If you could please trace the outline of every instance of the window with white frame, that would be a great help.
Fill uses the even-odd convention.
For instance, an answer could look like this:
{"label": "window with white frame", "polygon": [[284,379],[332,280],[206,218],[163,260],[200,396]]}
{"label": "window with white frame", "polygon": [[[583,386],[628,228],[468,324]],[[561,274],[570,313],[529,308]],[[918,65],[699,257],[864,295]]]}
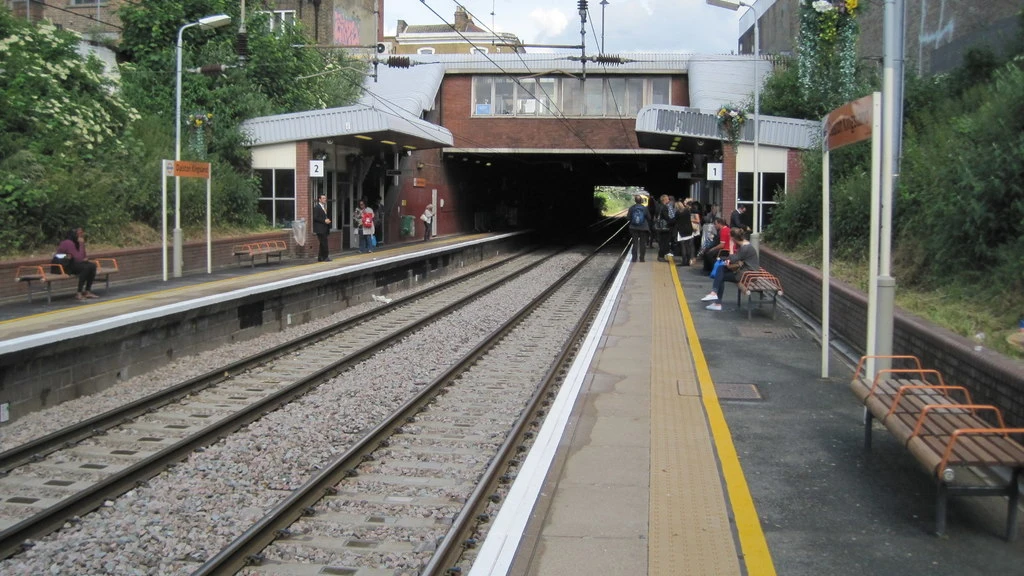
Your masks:
{"label": "window with white frame", "polygon": [[504,76],[474,76],[473,81],[473,102],[471,112],[473,116],[508,115],[518,116],[561,115],[572,117],[636,117],[641,108],[645,105],[671,103],[670,78],[662,77],[624,76],[590,76],[584,81],[574,78],[554,77],[528,78],[517,81]]}
{"label": "window with white frame", "polygon": [[295,169],[257,169],[256,173],[260,179],[260,195],[258,203],[259,211],[267,217],[268,222],[275,226],[286,227],[295,219]]}
{"label": "window with white frame", "polygon": [[419,48],[417,51],[418,54],[435,54],[435,48],[431,47],[422,47],[424,48]]}
{"label": "window with white frame", "polygon": [[100,0],[71,0],[71,6],[81,6],[85,5],[94,6],[100,2]]}
{"label": "window with white frame", "polygon": [[271,31],[282,31],[285,27],[294,25],[296,21],[296,10],[270,10],[264,12],[269,15],[269,19],[268,23]]}
{"label": "window with white frame", "polygon": [[470,52],[472,54],[487,54],[488,52],[488,48],[480,47],[471,47]]}

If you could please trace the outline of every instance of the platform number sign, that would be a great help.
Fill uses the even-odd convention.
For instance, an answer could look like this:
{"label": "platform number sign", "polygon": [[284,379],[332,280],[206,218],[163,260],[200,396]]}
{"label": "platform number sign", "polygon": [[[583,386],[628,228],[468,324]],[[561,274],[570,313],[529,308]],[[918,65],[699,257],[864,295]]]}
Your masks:
{"label": "platform number sign", "polygon": [[312,178],[320,178],[324,176],[324,160],[310,160],[309,176]]}
{"label": "platform number sign", "polygon": [[707,163],[707,181],[723,181],[723,163]]}

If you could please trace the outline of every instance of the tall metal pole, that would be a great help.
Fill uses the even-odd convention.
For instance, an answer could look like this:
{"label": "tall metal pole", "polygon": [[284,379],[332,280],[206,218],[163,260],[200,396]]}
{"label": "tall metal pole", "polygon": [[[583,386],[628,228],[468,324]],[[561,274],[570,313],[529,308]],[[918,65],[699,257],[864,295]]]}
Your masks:
{"label": "tall metal pole", "polygon": [[602,8],[602,21],[601,42],[600,51],[602,55],[605,53],[605,7],[610,3],[606,0],[602,0],[600,3]]}
{"label": "tall metal pole", "polygon": [[[176,52],[176,85],[175,126],[175,161],[181,161],[181,121],[182,79],[182,57],[183,35],[184,30],[198,24],[193,22],[180,27],[177,35]],[[173,277],[182,277],[182,237],[180,212],[180,177],[175,175],[175,225],[173,231]]]}
{"label": "tall metal pole", "polygon": [[891,355],[893,342],[895,280],[891,274],[892,207],[898,170],[900,133],[901,133],[904,53],[904,42],[903,15],[905,7],[904,0],[885,0],[883,29],[884,37],[882,129],[883,148],[882,165],[880,238],[877,287],[878,303],[875,313],[877,321],[876,344],[876,355]]}
{"label": "tall metal pole", "polygon": [[759,157],[760,91],[759,63],[760,59],[759,34],[759,17],[754,5],[747,4],[748,8],[752,11],[755,19],[754,24],[754,115],[753,170],[753,210],[752,231],[750,242],[756,250],[759,250],[759,244],[761,228],[761,217]]}

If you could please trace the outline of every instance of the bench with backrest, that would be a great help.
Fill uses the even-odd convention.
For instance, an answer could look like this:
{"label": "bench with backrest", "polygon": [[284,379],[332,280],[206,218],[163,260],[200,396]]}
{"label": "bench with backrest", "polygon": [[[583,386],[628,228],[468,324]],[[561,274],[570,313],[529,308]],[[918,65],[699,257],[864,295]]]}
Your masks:
{"label": "bench with backrest", "polygon": [[282,240],[273,240],[234,245],[233,252],[240,265],[244,256],[250,258],[250,266],[254,268],[255,262],[255,258],[259,256],[265,256],[267,265],[271,257],[277,257],[280,262],[287,247],[287,243]]}
{"label": "bench with backrest", "polygon": [[737,305],[742,310],[742,296],[747,295],[748,320],[752,318],[752,312],[754,303],[753,294],[758,294],[759,298],[756,302],[758,307],[768,302],[769,295],[772,308],[772,319],[775,319],[777,302],[779,296],[783,294],[781,282],[773,275],[762,268],[757,270],[745,272],[739,277],[738,282]]}
{"label": "bench with backrest", "polygon": [[[1008,428],[999,409],[994,406],[975,404],[965,387],[947,385],[938,371],[923,369],[919,359],[912,356],[865,356],[860,359],[850,388],[865,407],[864,422],[865,447],[870,450],[872,419],[878,419],[908,451],[937,483],[936,534],[941,535],[945,532],[947,500],[949,496],[1006,496],[1008,500],[1006,539],[1012,542],[1017,536],[1018,481],[1024,468],[1024,446],[1018,440],[1024,433],[1024,428]],[[985,485],[954,483],[967,468],[1009,472],[1009,481],[993,473],[995,480]],[[872,378],[860,375],[870,360],[893,362],[909,367],[878,369]]]}
{"label": "bench with backrest", "polygon": [[[52,283],[64,280],[77,280],[77,276],[68,272],[62,264],[47,264],[19,266],[16,271],[15,281],[27,283],[28,297],[30,304],[33,300],[32,282],[39,282],[45,286],[47,297],[47,304],[52,302]],[[116,259],[110,258],[98,258],[90,260],[97,264],[96,280],[103,280],[108,291],[110,275],[119,272],[119,267]]]}

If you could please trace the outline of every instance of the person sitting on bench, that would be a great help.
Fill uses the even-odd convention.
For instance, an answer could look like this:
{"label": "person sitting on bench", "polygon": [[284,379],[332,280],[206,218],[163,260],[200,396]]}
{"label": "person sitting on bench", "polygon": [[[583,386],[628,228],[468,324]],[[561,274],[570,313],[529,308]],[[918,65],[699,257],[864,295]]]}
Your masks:
{"label": "person sitting on bench", "polygon": [[57,249],[57,254],[66,254],[70,262],[64,272],[78,276],[78,287],[75,296],[76,300],[100,298],[90,291],[98,269],[96,263],[88,260],[85,245],[85,234],[83,228],[77,228],[69,231],[67,237],[61,241]]}
{"label": "person sitting on bench", "polygon": [[703,298],[701,302],[711,302],[706,308],[713,311],[721,311],[722,295],[725,281],[736,283],[741,275],[745,272],[758,270],[760,266],[758,254],[755,248],[749,242],[746,232],[739,229],[733,228],[730,232],[732,243],[739,246],[738,250],[729,256],[726,265],[720,269],[713,283],[713,290]]}

